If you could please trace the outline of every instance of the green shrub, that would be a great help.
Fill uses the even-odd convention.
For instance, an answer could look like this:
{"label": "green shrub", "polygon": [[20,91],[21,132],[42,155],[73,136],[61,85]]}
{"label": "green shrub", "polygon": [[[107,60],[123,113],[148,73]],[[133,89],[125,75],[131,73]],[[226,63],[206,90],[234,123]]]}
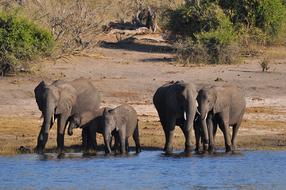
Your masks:
{"label": "green shrub", "polygon": [[256,18],[256,26],[262,29],[270,36],[271,40],[273,40],[279,33],[281,29],[282,23],[283,22],[286,15],[285,12],[285,7],[282,2],[281,0],[261,0],[261,3],[258,8]]}
{"label": "green shrub", "polygon": [[[253,43],[263,45],[271,43],[285,31],[284,19],[286,10],[282,0],[198,0],[186,1],[186,3],[179,8],[173,11],[166,11],[165,28],[180,36],[184,39],[190,38],[194,41],[191,44],[187,41],[179,43],[186,43],[185,47],[184,47],[177,51],[180,54],[188,51],[182,51],[181,49],[191,49],[196,46],[203,46],[208,55],[209,63],[227,63],[236,62],[233,58],[223,55],[238,55],[239,53],[237,43],[246,49]],[[177,57],[187,57],[181,55]]]}
{"label": "green shrub", "polygon": [[182,35],[184,40],[177,45],[177,58],[181,63],[185,58],[185,63],[210,63],[215,64],[220,63],[225,64],[229,64],[235,61],[233,58],[237,58],[237,56],[229,56],[238,48],[233,48],[233,43],[237,40],[233,25],[228,16],[226,16],[223,10],[215,3],[211,3],[207,1],[202,1],[199,5],[193,1],[193,3],[187,3],[182,7],[170,14],[170,23],[166,26],[175,33]]}
{"label": "green shrub", "polygon": [[41,56],[46,56],[50,54],[54,45],[54,41],[51,33],[44,29],[38,26],[27,19],[18,17],[18,16],[1,12],[0,13],[0,45],[1,43],[0,52],[0,74],[4,75],[10,72],[14,72],[23,62],[29,61],[36,57]]}
{"label": "green shrub", "polygon": [[234,0],[230,1],[226,0],[219,0],[219,4],[220,6],[230,18],[234,25],[236,25],[238,30],[240,30],[240,27],[243,26],[249,29],[250,32],[253,29],[258,28],[262,30],[268,37],[267,38],[268,42],[273,41],[277,36],[281,30],[281,27],[284,21],[285,15],[286,10],[282,0]]}
{"label": "green shrub", "polygon": [[200,5],[188,3],[173,11],[169,9],[166,13],[167,17],[166,20],[167,20],[165,28],[173,32],[174,33],[184,36],[192,37],[194,41],[196,39],[195,35],[201,32],[209,32],[210,30],[214,30],[218,28],[220,24],[220,20],[217,16],[217,12],[219,8],[216,4],[210,3],[205,2]]}

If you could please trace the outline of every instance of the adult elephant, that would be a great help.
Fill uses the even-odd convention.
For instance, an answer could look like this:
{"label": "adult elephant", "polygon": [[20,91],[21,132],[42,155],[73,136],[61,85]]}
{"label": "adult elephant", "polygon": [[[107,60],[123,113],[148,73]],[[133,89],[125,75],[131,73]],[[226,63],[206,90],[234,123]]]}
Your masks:
{"label": "adult elephant", "polygon": [[44,119],[38,138],[36,150],[38,153],[42,153],[45,147],[48,138],[49,130],[53,125],[55,119],[57,119],[57,148],[59,153],[63,152],[64,144],[64,134],[66,126],[71,116],[75,114],[79,114],[85,111],[93,110],[99,108],[100,104],[100,97],[99,93],[92,83],[86,79],[81,78],[72,81],[68,81],[58,80],[49,85],[47,85],[44,81],[40,82],[34,90],[35,98],[39,108],[42,113]]}
{"label": "adult elephant", "polygon": [[[186,83],[182,81],[171,82],[167,83],[162,86],[158,88],[153,97],[153,103],[158,113],[160,120],[162,126],[165,134],[165,143],[164,150],[167,154],[172,153],[172,146],[175,126],[178,125],[183,132],[185,139],[185,151],[190,153],[191,149],[191,135],[192,129],[197,107],[196,106],[196,101],[197,91],[194,85],[190,83]],[[206,136],[205,139],[209,139]]]}
{"label": "adult elephant", "polygon": [[[209,134],[209,151],[213,151],[215,149],[214,140],[214,136],[216,132],[217,126],[222,130],[224,136],[226,152],[236,149],[236,139],[238,130],[241,124],[242,119],[245,112],[246,103],[243,91],[235,85],[230,84],[226,84],[222,86],[213,86],[205,87],[199,90],[197,98],[198,106],[198,110],[200,113],[200,118],[203,128],[203,132]],[[232,139],[230,140],[229,126],[233,127]],[[207,127],[208,131],[205,130]]]}

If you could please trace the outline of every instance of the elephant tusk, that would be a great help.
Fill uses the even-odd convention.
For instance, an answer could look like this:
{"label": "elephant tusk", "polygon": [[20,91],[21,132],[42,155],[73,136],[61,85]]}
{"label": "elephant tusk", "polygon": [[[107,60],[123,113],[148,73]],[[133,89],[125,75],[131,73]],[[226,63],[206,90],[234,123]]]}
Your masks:
{"label": "elephant tusk", "polygon": [[53,114],[51,118],[51,123],[50,127],[51,129],[55,121],[55,118]]}
{"label": "elephant tusk", "polygon": [[185,110],[184,113],[184,119],[187,120],[187,116]]}
{"label": "elephant tusk", "polygon": [[201,114],[198,110],[197,108],[196,111],[200,116]]}
{"label": "elephant tusk", "polygon": [[207,113],[206,115],[203,120],[206,120],[207,116]]}

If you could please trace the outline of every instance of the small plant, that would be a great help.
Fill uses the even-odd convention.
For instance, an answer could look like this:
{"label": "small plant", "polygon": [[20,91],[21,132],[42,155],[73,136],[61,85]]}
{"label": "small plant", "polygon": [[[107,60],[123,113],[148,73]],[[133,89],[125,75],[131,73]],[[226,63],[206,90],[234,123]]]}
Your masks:
{"label": "small plant", "polygon": [[270,64],[270,60],[267,58],[264,58],[260,63],[261,69],[262,67],[262,72],[266,72],[270,69],[269,62]]}

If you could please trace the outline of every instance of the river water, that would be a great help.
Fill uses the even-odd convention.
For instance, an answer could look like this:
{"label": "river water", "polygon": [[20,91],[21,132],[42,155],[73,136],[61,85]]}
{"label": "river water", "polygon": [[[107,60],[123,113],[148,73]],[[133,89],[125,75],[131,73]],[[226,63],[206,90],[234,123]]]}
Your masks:
{"label": "river water", "polygon": [[0,189],[116,189],[114,190],[123,189],[188,189],[198,190],[215,189],[243,189],[247,190],[274,189],[286,189],[286,151],[244,151],[234,154],[230,154],[218,153],[214,155],[194,155],[187,157],[180,153],[176,153],[171,156],[164,156],[161,151],[144,151],[137,155],[131,154],[128,156],[108,156],[101,155],[86,157],[79,153],[70,153],[65,155],[65,158],[59,160],[55,154],[38,155],[36,154],[27,154],[8,157],[0,157]]}

